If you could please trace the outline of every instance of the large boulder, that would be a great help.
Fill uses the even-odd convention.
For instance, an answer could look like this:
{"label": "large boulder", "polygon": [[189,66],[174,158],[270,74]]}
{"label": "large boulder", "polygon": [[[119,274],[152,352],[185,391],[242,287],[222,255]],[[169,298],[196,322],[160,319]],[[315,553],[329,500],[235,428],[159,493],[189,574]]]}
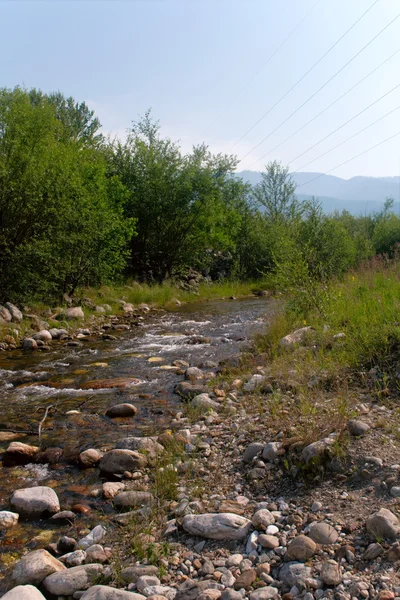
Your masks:
{"label": "large boulder", "polygon": [[88,590],[81,596],[81,600],[144,600],[147,598],[141,594],[136,593],[117,589],[107,586],[99,585],[95,585]]}
{"label": "large boulder", "polygon": [[52,488],[44,486],[38,486],[36,487],[20,489],[15,491],[10,500],[10,503],[13,508],[19,515],[29,519],[39,518],[45,516],[50,516],[60,511],[60,506],[58,496]]}
{"label": "large boulder", "polygon": [[45,598],[37,588],[31,585],[20,585],[7,592],[3,597],[2,595],[2,600],[46,600]]}
{"label": "large boulder", "polygon": [[17,563],[12,573],[12,577],[17,585],[31,584],[38,585],[49,575],[66,569],[66,568],[63,564],[44,549],[40,549],[28,553],[21,559]]}
{"label": "large boulder", "polygon": [[43,586],[46,592],[55,596],[72,596],[76,591],[88,589],[92,584],[96,578],[103,574],[104,568],[101,564],[89,564],[74,567],[50,575],[44,579]]}
{"label": "large boulder", "polygon": [[377,539],[382,539],[395,540],[400,534],[400,521],[389,509],[382,508],[368,518],[366,524],[367,530]]}
{"label": "large boulder", "polygon": [[23,315],[21,311],[13,304],[9,302],[6,302],[4,306],[9,312],[11,315],[12,321],[18,323],[22,321],[23,319]]}
{"label": "large boulder", "polygon": [[183,528],[187,533],[209,539],[222,540],[244,540],[247,536],[251,527],[251,521],[241,516],[231,513],[207,513],[198,515],[186,515],[183,520]]}
{"label": "large boulder", "polygon": [[136,471],[146,466],[147,464],[147,460],[145,456],[136,451],[121,449],[115,449],[105,453],[99,464],[100,470],[106,473],[113,474],[122,474],[127,471]]}
{"label": "large boulder", "polygon": [[125,449],[133,451],[140,451],[144,454],[149,456],[153,458],[160,454],[164,451],[164,447],[160,444],[154,439],[150,437],[128,437],[122,439],[116,445],[116,449]]}
{"label": "large boulder", "polygon": [[10,443],[3,457],[3,465],[7,467],[11,466],[20,465],[24,465],[32,462],[35,458],[39,451],[39,447],[26,444],[19,442],[14,441]]}

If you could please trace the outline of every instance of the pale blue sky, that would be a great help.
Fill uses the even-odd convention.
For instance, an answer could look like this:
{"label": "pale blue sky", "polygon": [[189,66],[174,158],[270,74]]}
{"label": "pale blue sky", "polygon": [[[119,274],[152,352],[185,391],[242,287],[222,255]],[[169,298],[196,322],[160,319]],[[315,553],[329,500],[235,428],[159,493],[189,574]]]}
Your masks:
{"label": "pale blue sky", "polygon": [[[374,0],[321,0],[283,47],[239,97],[235,98],[317,0],[127,0],[123,1],[71,0],[0,0],[1,41],[0,85],[10,87],[21,85],[38,87],[46,91],[59,90],[87,103],[96,110],[105,131],[123,135],[130,122],[149,107],[161,121],[163,133],[181,141],[184,150],[190,150],[191,145],[204,140],[213,151],[227,151],[330,47],[372,4]],[[271,150],[400,48],[400,17],[329,84],[242,162],[238,169],[257,169],[268,160],[277,159],[297,170],[326,172],[369,147],[400,131],[400,109],[339,148],[303,168],[307,163],[400,105],[400,87],[298,160],[292,159],[400,83],[400,52],[333,107],[272,153]],[[358,24],[266,118],[235,146],[234,151],[240,159],[297,108],[400,12],[400,0],[380,0]],[[400,136],[331,173],[347,178],[356,175],[400,175]],[[255,162],[267,153],[263,162]]]}

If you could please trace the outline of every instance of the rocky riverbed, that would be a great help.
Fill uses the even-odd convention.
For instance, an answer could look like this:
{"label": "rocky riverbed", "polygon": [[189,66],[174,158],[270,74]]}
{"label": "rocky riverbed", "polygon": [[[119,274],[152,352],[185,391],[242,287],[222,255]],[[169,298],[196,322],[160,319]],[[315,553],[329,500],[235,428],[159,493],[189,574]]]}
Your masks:
{"label": "rocky riverbed", "polygon": [[[239,362],[238,354],[253,333],[264,328],[274,309],[270,300],[218,302],[181,308],[176,312],[151,314],[141,321],[108,317],[101,327],[110,337],[91,335],[52,343],[46,355],[16,351],[1,356],[2,468],[0,519],[3,588],[5,600],[75,599],[92,600],[235,600],[357,598],[388,600],[400,596],[399,543],[400,452],[397,442],[397,408],[378,402],[365,388],[353,392],[351,415],[346,415],[346,446],[339,453],[337,420],[326,417],[323,437],[314,441],[290,437],[290,418],[298,401],[294,373],[290,385],[270,374],[264,356],[255,357],[234,374]],[[335,400],[331,390],[319,402],[326,403],[328,416]],[[303,332],[284,342],[284,346],[302,344]],[[272,399],[279,390],[279,412]]]}

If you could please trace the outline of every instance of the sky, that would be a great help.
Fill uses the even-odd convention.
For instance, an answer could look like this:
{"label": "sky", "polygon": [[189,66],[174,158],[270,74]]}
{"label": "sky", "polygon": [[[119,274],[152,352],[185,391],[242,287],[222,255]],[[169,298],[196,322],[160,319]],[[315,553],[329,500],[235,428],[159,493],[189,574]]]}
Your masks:
{"label": "sky", "polygon": [[[179,141],[184,152],[189,152],[194,144],[206,143],[212,152],[235,153],[240,161],[238,170],[261,170],[267,162],[277,159],[293,171],[329,172],[340,177],[400,176],[400,0],[209,0],[0,0],[0,85],[11,88],[18,85],[62,92],[88,104],[95,111],[103,126],[103,132],[124,137],[128,128],[150,107],[154,117],[160,120],[162,134]],[[399,14],[398,19],[381,32]]]}

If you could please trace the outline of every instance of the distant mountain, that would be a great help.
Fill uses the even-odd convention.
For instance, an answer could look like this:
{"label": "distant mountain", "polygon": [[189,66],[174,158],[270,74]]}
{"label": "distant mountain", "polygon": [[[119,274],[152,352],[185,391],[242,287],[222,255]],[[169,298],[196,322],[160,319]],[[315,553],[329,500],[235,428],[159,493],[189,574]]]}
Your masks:
{"label": "distant mountain", "polygon": [[[312,172],[302,172],[291,174],[297,186],[297,197],[302,200],[314,196],[318,198],[325,212],[341,211],[345,209],[354,214],[366,214],[381,210],[387,197],[393,197],[395,201],[394,210],[400,214],[400,177],[369,177],[357,176],[348,180],[333,176]],[[260,180],[261,174],[255,171],[243,171],[236,174],[253,185],[257,184]]]}

